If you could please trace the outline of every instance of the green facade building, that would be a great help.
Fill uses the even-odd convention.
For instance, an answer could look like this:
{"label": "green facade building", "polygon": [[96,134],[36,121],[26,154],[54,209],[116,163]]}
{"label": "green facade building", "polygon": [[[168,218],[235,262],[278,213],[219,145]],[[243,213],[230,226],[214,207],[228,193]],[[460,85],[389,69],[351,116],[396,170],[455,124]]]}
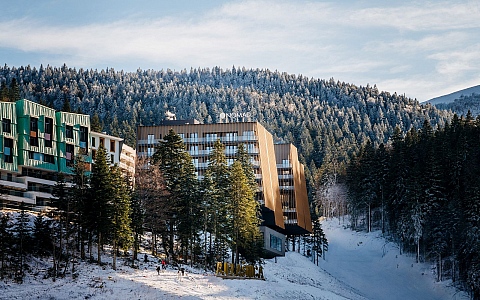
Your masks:
{"label": "green facade building", "polygon": [[23,99],[15,102],[0,102],[0,116],[2,123],[0,134],[0,185],[3,191],[1,197],[3,206],[17,206],[21,201],[33,207],[47,205],[50,201],[52,189],[56,181],[56,175],[61,172],[67,175],[72,174],[72,168],[76,154],[84,154],[87,162],[92,163],[90,142],[90,117],[86,115],[56,111],[50,108],[28,100]]}

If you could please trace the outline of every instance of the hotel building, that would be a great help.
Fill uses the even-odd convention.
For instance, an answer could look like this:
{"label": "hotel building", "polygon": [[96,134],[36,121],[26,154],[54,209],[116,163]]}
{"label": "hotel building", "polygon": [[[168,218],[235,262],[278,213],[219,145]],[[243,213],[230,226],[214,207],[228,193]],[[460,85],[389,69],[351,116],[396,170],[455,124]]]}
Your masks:
{"label": "hotel building", "polygon": [[1,192],[0,199],[1,207],[17,207],[22,201],[31,209],[39,209],[50,204],[52,196],[52,189],[56,182],[57,174],[72,175],[72,168],[76,155],[82,154],[87,164],[87,170],[90,171],[92,160],[92,144],[97,136],[115,140],[118,146],[114,149],[109,149],[109,153],[118,159],[114,161],[121,164],[120,160],[122,151],[122,139],[95,133],[90,131],[90,117],[86,115],[56,111],[54,109],[23,99],[15,102],[0,102],[0,117],[2,124],[0,131],[0,184]]}
{"label": "hotel building", "polygon": [[228,165],[233,164],[239,144],[244,144],[253,165],[258,188],[256,198],[261,205],[263,222],[260,229],[264,235],[264,248],[268,256],[285,255],[285,235],[292,235],[305,234],[312,231],[303,167],[298,161],[296,149],[293,145],[275,145],[271,134],[258,122],[249,122],[202,124],[193,120],[165,120],[161,126],[141,126],[137,128],[137,155],[151,157],[160,141],[171,129],[182,137],[188,151],[192,158],[198,178],[202,179],[205,171],[208,166],[209,156],[213,148],[215,141],[220,140],[225,146],[225,151]]}

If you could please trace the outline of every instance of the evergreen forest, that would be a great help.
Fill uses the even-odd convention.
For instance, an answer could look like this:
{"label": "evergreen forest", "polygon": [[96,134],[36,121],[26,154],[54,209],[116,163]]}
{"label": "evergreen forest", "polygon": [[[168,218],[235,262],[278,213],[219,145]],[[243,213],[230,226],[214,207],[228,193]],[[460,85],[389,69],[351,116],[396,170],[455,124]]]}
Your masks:
{"label": "evergreen forest", "polygon": [[411,129],[405,135],[397,127],[390,145],[382,144],[376,147],[368,141],[358,155],[350,163],[347,168],[348,203],[352,219],[352,227],[358,229],[362,227],[367,230],[380,229],[399,244],[401,252],[414,253],[417,262],[426,260],[436,262],[437,281],[448,279],[453,281],[456,285],[472,291],[476,300],[480,295],[480,237],[479,233],[480,221],[480,151],[479,143],[480,133],[480,117],[474,119],[470,113],[465,117],[454,116],[451,122],[435,131],[427,120],[420,129]]}

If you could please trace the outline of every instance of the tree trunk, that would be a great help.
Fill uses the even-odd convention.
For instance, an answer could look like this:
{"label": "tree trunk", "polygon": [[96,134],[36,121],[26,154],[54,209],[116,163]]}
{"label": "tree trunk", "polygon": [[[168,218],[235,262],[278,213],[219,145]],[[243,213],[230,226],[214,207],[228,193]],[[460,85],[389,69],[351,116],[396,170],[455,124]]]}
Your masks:
{"label": "tree trunk", "polygon": [[113,241],[113,257],[112,266],[113,270],[116,270],[116,266],[117,252],[118,249],[117,248],[116,238],[114,238]]}
{"label": "tree trunk", "polygon": [[101,247],[102,236],[101,232],[98,232],[98,237],[97,254],[98,264],[101,265],[101,249],[102,245]]}

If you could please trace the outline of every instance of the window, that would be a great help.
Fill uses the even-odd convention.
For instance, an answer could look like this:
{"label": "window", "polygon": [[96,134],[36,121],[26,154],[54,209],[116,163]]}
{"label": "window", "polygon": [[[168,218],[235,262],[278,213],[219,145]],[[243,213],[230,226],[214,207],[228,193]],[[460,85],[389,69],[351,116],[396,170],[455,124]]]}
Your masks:
{"label": "window", "polygon": [[282,239],[275,236],[271,234],[270,235],[270,248],[274,249],[280,252],[282,251]]}
{"label": "window", "polygon": [[217,134],[215,133],[207,133],[205,137],[206,137],[206,141],[209,142],[215,142],[217,139]]}
{"label": "window", "polygon": [[178,133],[179,137],[180,136],[183,140],[185,136],[184,133]]}
{"label": "window", "polygon": [[30,119],[30,146],[38,146],[38,118],[32,117]]}
{"label": "window", "polygon": [[244,131],[243,134],[244,136],[249,137],[254,137],[254,131]]}
{"label": "window", "polygon": [[37,147],[39,146],[38,137],[30,136],[30,144],[31,146],[35,146]]}
{"label": "window", "polygon": [[83,126],[80,126],[80,147],[86,149],[88,146],[88,128]]}
{"label": "window", "polygon": [[154,152],[154,148],[148,148],[147,151],[147,156],[149,157],[153,156]]}
{"label": "window", "polygon": [[190,142],[198,142],[198,133],[190,133]]}
{"label": "window", "polygon": [[104,138],[100,138],[100,146],[104,147],[105,146],[105,142]]}
{"label": "window", "polygon": [[231,133],[226,133],[225,138],[226,141],[237,141],[237,133],[235,132],[229,132]]}
{"label": "window", "polygon": [[92,147],[96,147],[96,138],[94,137],[93,136],[91,141]]}
{"label": "window", "polygon": [[53,132],[53,119],[51,118],[45,117],[45,133],[47,133],[52,134]]}
{"label": "window", "polygon": [[92,159],[95,159],[96,155],[96,150],[92,150]]}
{"label": "window", "polygon": [[189,154],[192,155],[198,155],[199,153],[199,146],[195,145],[196,146],[191,146],[190,149]]}
{"label": "window", "polygon": [[114,156],[112,153],[110,156],[110,162],[111,164],[115,163]]}
{"label": "window", "polygon": [[30,119],[30,131],[33,132],[37,133],[38,131],[38,118],[32,117]]}
{"label": "window", "polygon": [[236,154],[237,150],[237,146],[229,145],[228,144],[225,148],[225,152],[227,155],[231,155]]}
{"label": "window", "polygon": [[282,161],[282,165],[285,167],[289,167],[290,165],[290,161],[287,159],[283,159]]}
{"label": "window", "polygon": [[147,144],[149,144],[153,145],[155,143],[155,139],[153,134],[148,134],[147,139]]}
{"label": "window", "polygon": [[110,152],[115,152],[115,140],[111,140],[110,143]]}
{"label": "window", "polygon": [[67,166],[73,166],[74,154],[74,145],[70,144],[66,144],[66,152],[65,154],[67,162]]}
{"label": "window", "polygon": [[29,151],[29,159],[37,160],[39,161],[43,160],[40,158],[42,157],[41,153],[36,152],[32,151]]}
{"label": "window", "polygon": [[13,139],[7,138],[4,137],[4,150],[3,148],[4,154],[4,159],[6,163],[13,163]]}
{"label": "window", "polygon": [[54,164],[54,156],[52,155],[44,154],[44,162]]}
{"label": "window", "polygon": [[47,147],[52,147],[52,142],[53,136],[52,138],[53,132],[53,119],[45,117],[45,132],[44,139],[46,148]]}
{"label": "window", "polygon": [[6,118],[3,118],[2,121],[2,129],[4,133],[11,133],[11,120]]}
{"label": "window", "polygon": [[74,139],[73,138],[73,126],[69,125],[66,125],[66,138]]}

